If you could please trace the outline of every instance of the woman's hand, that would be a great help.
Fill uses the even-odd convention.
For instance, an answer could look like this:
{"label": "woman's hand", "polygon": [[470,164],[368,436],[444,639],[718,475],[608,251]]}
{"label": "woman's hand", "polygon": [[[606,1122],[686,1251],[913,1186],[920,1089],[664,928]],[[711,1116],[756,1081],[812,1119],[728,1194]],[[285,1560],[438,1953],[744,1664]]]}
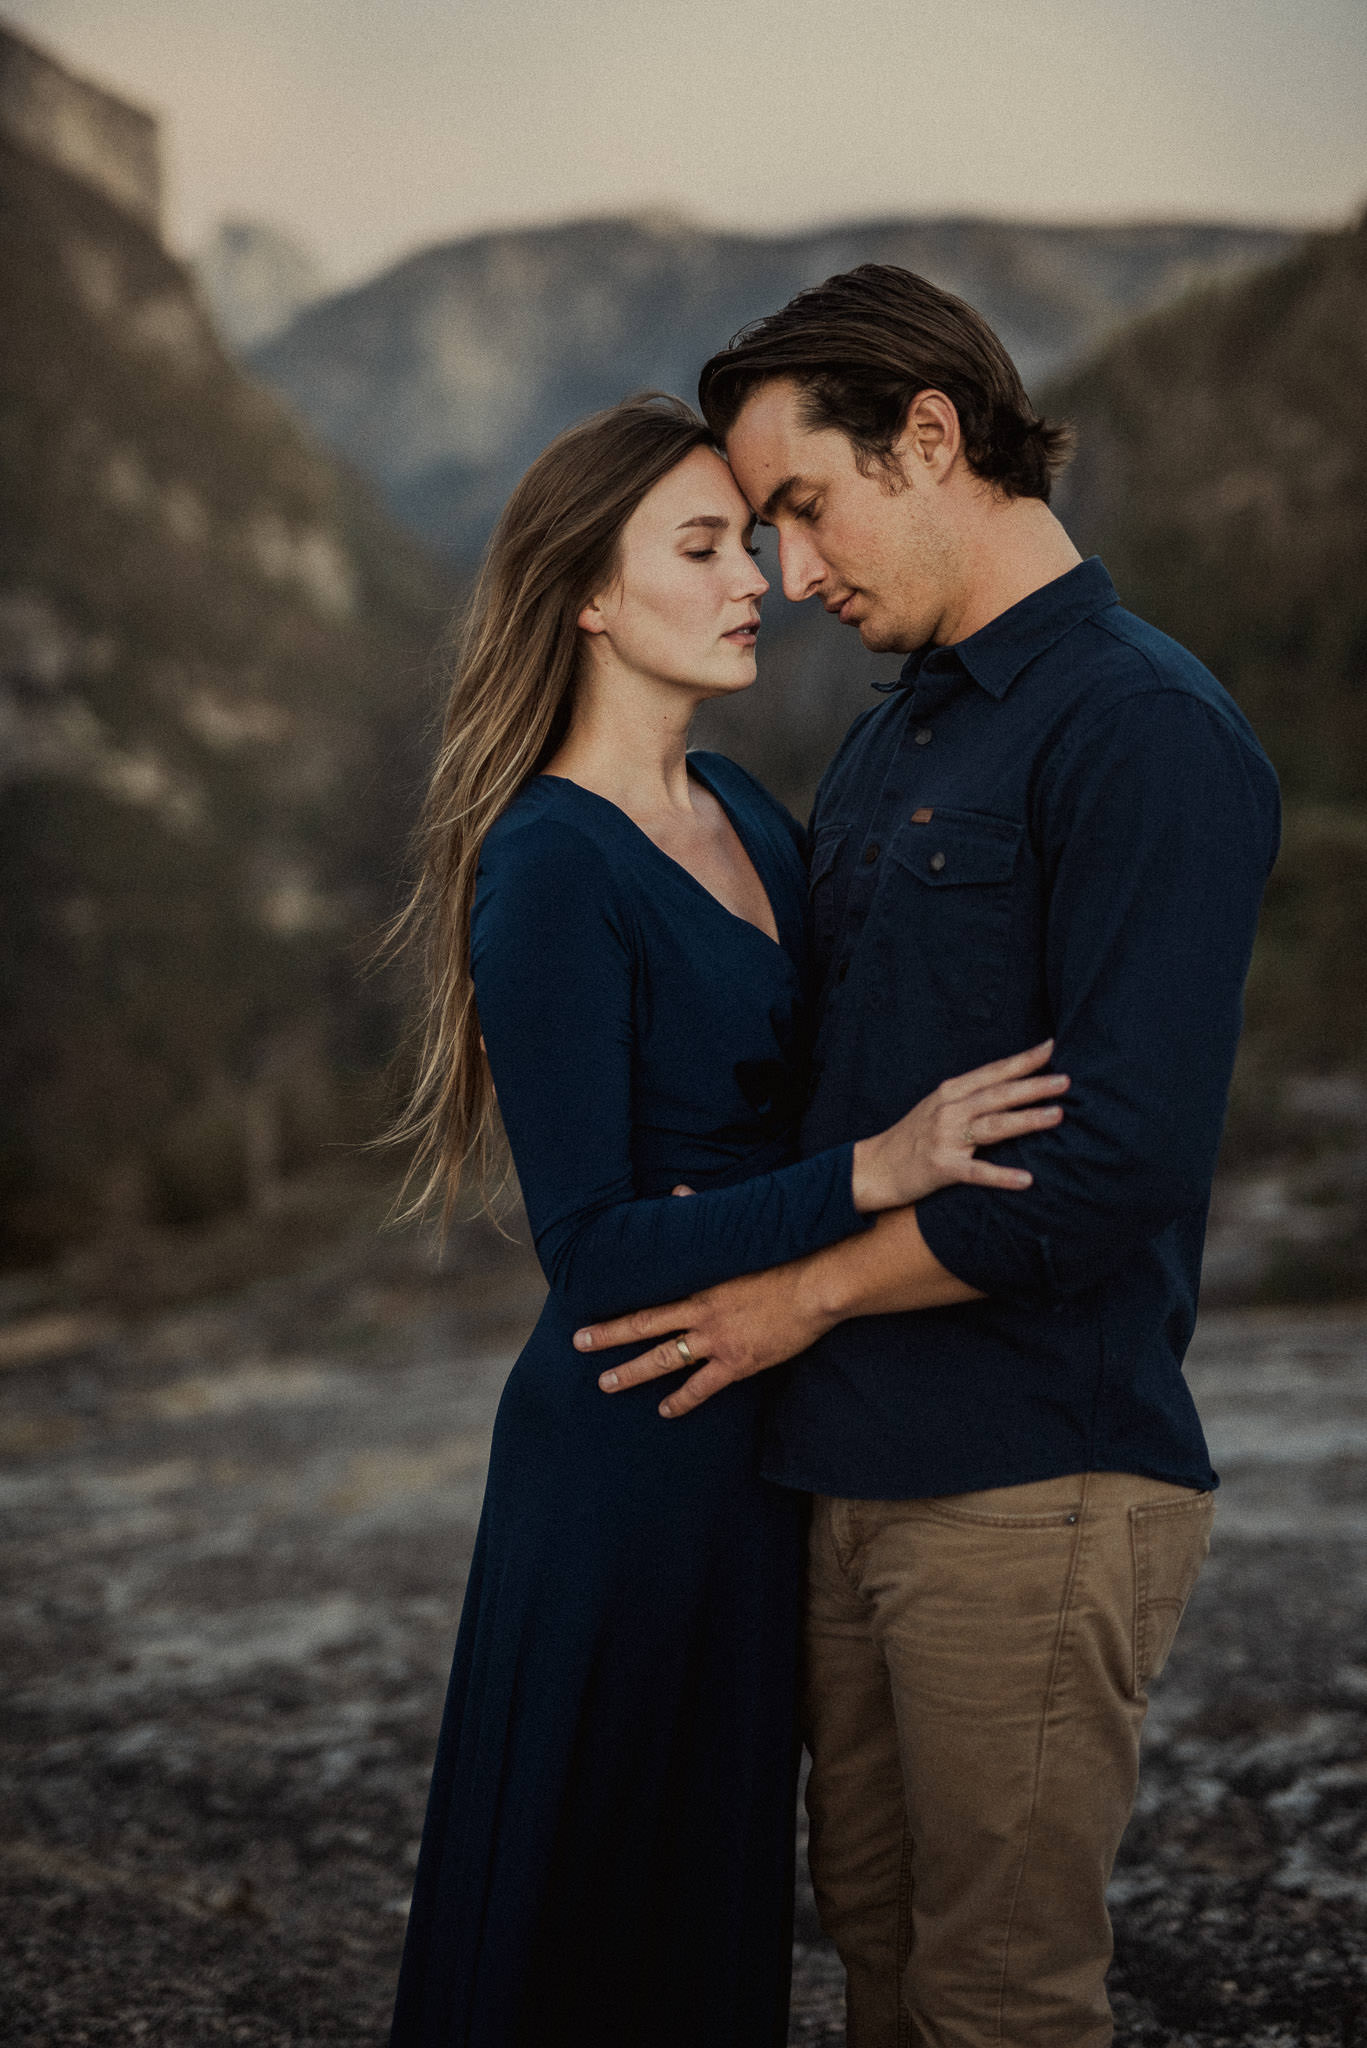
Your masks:
{"label": "woman's hand", "polygon": [[977,1159],[975,1150],[1056,1125],[1064,1113],[1058,1105],[1041,1099],[1061,1095],[1070,1085],[1068,1076],[1040,1073],[1053,1052],[1053,1039],[1030,1050],[949,1079],[886,1131],[854,1145],[853,1192],[855,1209],[866,1214],[913,1203],[943,1186],[961,1182],[1017,1190],[1030,1186],[1032,1174]]}

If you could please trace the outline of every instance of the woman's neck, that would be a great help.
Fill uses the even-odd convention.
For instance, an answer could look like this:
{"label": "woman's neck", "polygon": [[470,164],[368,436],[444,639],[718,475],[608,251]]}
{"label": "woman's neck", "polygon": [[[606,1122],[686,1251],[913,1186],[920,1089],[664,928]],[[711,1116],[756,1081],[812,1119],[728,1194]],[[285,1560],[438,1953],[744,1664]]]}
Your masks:
{"label": "woman's neck", "polygon": [[638,821],[693,809],[692,788],[686,765],[688,734],[696,702],[678,688],[664,689],[641,677],[642,689],[623,689],[621,679],[614,677],[612,689],[596,687],[597,677],[585,675],[577,688],[570,729],[544,771],[573,781],[612,802]]}

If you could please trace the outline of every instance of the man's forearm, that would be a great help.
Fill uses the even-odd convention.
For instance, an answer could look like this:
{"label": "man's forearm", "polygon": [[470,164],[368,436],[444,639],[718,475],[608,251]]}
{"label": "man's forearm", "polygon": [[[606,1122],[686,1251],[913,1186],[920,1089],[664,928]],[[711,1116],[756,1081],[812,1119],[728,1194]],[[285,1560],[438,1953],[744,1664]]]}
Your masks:
{"label": "man's forearm", "polygon": [[883,1213],[868,1232],[843,1240],[796,1263],[792,1269],[800,1299],[827,1327],[853,1317],[941,1307],[982,1298],[980,1291],[959,1280],[934,1257],[921,1232],[914,1207]]}

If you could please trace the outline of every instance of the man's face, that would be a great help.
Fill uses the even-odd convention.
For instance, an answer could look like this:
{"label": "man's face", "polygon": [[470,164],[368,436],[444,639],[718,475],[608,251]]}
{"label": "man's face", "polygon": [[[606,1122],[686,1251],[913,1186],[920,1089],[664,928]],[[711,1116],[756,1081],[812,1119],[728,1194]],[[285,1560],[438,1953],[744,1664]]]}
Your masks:
{"label": "man's face", "polygon": [[827,610],[857,629],[868,650],[909,652],[934,639],[952,605],[958,582],[958,552],[939,467],[923,459],[916,436],[904,436],[898,450],[904,482],[895,485],[878,466],[865,476],[856,465],[852,443],[837,429],[810,429],[802,423],[800,389],[788,379],[774,379],[760,386],[744,405],[725,441],[733,474],[762,523],[776,528],[784,593],[792,602],[817,595]]}

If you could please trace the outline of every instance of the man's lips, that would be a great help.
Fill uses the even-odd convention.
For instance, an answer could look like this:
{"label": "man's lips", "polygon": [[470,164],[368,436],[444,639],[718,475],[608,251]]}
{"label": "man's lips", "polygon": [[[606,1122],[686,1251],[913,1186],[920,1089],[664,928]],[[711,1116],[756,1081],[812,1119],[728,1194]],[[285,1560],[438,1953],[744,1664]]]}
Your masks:
{"label": "man's lips", "polygon": [[829,614],[836,616],[844,623],[853,623],[850,610],[859,593],[851,592],[844,597],[834,601],[824,601],[824,607]]}

